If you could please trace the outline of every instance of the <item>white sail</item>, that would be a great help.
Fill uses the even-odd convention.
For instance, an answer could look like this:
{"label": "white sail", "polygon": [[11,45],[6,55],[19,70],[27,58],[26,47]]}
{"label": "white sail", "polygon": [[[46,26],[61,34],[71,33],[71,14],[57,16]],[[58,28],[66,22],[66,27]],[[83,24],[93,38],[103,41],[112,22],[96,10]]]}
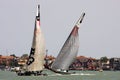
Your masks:
{"label": "white sail", "polygon": [[83,18],[85,15],[85,13],[83,13],[80,19],[79,19],[74,27],[71,32],[69,36],[63,46],[57,57],[51,66],[51,69],[55,71],[66,71],[70,68],[69,67],[75,59],[77,55],[79,47],[79,37],[78,30],[80,26],[80,23],[82,23]]}
{"label": "white sail", "polygon": [[44,65],[45,50],[45,44],[43,34],[41,31],[40,24],[40,5],[38,5],[37,10],[37,14],[35,20],[35,25],[33,39],[32,45],[30,53],[29,58],[27,62],[27,71],[31,72],[32,71],[42,71],[44,67],[43,65]]}

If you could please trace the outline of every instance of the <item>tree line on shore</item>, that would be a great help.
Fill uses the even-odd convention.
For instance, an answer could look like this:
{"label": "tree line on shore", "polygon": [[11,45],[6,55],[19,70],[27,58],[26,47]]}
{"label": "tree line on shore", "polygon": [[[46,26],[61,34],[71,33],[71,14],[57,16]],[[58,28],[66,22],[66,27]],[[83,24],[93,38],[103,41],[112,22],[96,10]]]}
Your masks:
{"label": "tree line on shore", "polygon": [[[73,70],[96,70],[100,69],[111,70],[120,70],[120,58],[107,58],[106,56],[102,57],[99,59],[97,59],[89,57],[81,56],[77,56],[74,62],[70,65],[70,69]],[[4,66],[11,66],[9,67],[18,66],[23,66],[25,63],[26,65],[26,62],[29,56],[27,55],[29,54],[24,54],[20,57],[18,57],[14,54],[10,55],[10,57],[6,57],[6,60],[1,54],[0,57],[0,67],[1,65]],[[46,55],[45,58],[45,67],[50,66],[55,59],[55,57],[51,55],[49,56]],[[20,65],[20,60],[24,61],[24,63],[23,65],[23,63],[21,64]]]}

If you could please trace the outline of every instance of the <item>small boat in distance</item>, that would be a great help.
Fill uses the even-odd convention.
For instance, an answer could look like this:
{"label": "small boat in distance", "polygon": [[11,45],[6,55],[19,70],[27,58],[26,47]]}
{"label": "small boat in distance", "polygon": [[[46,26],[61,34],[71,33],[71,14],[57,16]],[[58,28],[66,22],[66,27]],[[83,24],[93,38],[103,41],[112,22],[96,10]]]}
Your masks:
{"label": "small boat in distance", "polygon": [[72,64],[76,57],[78,52],[79,46],[79,37],[78,30],[80,26],[80,25],[82,22],[85,15],[85,13],[83,13],[75,25],[67,39],[64,44],[62,48],[57,57],[50,67],[50,71],[51,70],[57,73],[64,74],[72,74],[68,72],[70,64],[71,65]]}
{"label": "small boat in distance", "polygon": [[44,63],[45,51],[46,53],[45,48],[45,43],[44,39],[43,34],[40,27],[40,5],[38,5],[37,8],[37,14],[35,20],[35,25],[33,39],[32,45],[30,53],[29,58],[26,64],[26,71],[22,71],[18,72],[18,75],[21,75],[19,76],[24,75],[28,75],[26,76],[35,75],[43,75],[42,72],[44,68]]}

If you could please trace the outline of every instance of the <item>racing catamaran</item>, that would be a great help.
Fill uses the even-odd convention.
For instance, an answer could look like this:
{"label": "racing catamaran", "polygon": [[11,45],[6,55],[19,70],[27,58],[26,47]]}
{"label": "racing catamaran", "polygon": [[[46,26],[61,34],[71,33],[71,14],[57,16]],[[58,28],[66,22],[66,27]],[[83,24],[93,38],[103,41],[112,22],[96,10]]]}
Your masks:
{"label": "racing catamaran", "polygon": [[26,64],[26,71],[24,73],[20,72],[22,73],[18,73],[18,75],[42,75],[42,73],[41,73],[44,68],[44,63],[45,51],[46,53],[45,48],[45,43],[44,39],[43,34],[40,27],[40,5],[38,5],[37,8],[37,14],[35,20],[35,25],[33,39],[32,45],[30,53],[28,60]]}
{"label": "racing catamaran", "polygon": [[83,13],[75,25],[67,39],[64,44],[62,48],[57,57],[51,66],[50,69],[51,70],[57,73],[66,74],[71,74],[67,71],[69,70],[69,66],[72,64],[76,57],[78,52],[79,46],[79,37],[78,30],[80,26],[80,25],[82,22],[85,15],[85,13]]}

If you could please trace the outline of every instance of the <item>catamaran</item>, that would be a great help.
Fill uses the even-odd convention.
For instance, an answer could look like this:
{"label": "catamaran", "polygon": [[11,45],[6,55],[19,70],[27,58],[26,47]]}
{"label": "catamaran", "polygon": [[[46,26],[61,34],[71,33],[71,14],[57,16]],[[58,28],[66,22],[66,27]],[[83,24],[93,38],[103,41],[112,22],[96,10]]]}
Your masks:
{"label": "catamaran", "polygon": [[57,57],[51,66],[50,69],[51,70],[57,73],[66,74],[71,74],[68,72],[69,68],[69,67],[75,59],[77,55],[79,47],[79,37],[78,30],[80,26],[80,25],[82,22],[85,15],[85,13],[83,13],[75,25],[67,39],[64,44],[62,48]]}
{"label": "catamaran", "polygon": [[18,75],[41,75],[44,68],[44,63],[45,51],[46,53],[45,48],[45,43],[42,31],[41,32],[40,21],[40,5],[38,5],[37,8],[37,12],[35,20],[35,25],[33,39],[32,45],[30,53],[29,58],[26,64],[26,71],[22,73],[23,72],[19,72]]}

